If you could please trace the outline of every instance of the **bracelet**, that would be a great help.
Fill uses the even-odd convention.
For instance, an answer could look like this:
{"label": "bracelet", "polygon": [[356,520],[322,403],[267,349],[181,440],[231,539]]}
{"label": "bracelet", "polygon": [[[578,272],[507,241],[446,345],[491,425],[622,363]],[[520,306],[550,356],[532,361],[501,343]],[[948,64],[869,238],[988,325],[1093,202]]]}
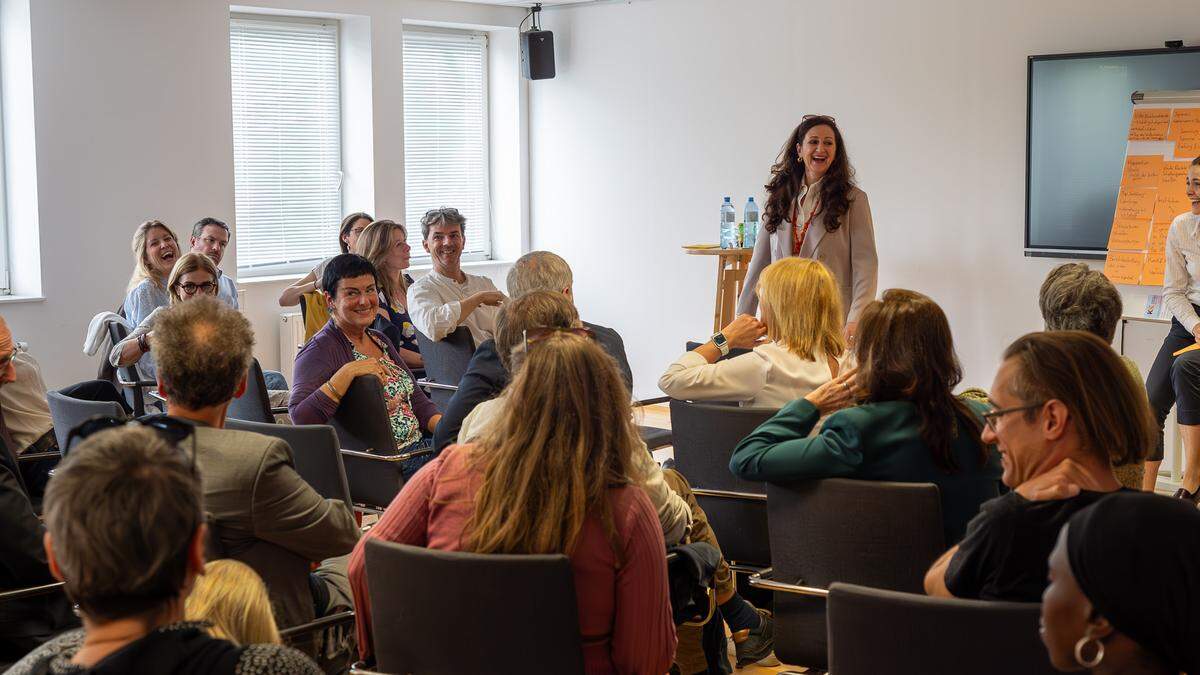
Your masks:
{"label": "bracelet", "polygon": [[323,385],[327,388],[329,393],[333,394],[332,398],[336,400],[340,400],[343,395],[336,390],[331,383],[328,381]]}
{"label": "bracelet", "polygon": [[150,351],[150,346],[146,338],[146,334],[143,333],[137,337],[136,341],[140,349],[143,353]]}

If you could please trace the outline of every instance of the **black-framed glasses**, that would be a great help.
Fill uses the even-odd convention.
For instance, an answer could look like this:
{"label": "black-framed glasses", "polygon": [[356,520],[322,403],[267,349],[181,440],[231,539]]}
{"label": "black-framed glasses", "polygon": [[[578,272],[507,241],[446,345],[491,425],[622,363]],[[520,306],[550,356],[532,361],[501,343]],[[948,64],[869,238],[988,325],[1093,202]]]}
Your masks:
{"label": "black-framed glasses", "polygon": [[164,414],[155,414],[132,419],[101,415],[91,417],[70,430],[68,434],[62,451],[65,456],[76,439],[84,439],[103,430],[131,425],[139,425],[152,429],[177,448],[190,436],[192,440],[190,458],[190,470],[196,476],[196,449],[195,426]]}
{"label": "black-framed glasses", "polygon": [[591,329],[584,327],[563,328],[557,327],[540,327],[528,329],[523,332],[523,339],[524,349],[527,353],[531,344],[535,344],[546,339],[551,336],[560,333],[567,333],[593,340],[596,339],[595,333]]}
{"label": "black-framed glasses", "polygon": [[1002,409],[993,409],[981,415],[986,425],[993,433],[997,432],[996,421],[998,418],[1010,413],[1030,410],[1042,407],[1045,403],[1044,401],[1032,404]]}
{"label": "black-framed glasses", "polygon": [[198,290],[207,295],[214,295],[218,287],[215,282],[203,282],[199,284],[188,282],[177,285],[180,291],[187,295],[194,295]]}

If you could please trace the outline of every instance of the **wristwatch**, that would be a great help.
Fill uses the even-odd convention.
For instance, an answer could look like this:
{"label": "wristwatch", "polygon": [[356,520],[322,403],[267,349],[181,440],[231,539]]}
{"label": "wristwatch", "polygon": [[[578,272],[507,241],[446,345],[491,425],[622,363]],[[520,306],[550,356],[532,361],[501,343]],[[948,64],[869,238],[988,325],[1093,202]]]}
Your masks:
{"label": "wristwatch", "polygon": [[722,332],[717,332],[710,338],[719,350],[722,356],[728,356],[730,349],[728,341]]}

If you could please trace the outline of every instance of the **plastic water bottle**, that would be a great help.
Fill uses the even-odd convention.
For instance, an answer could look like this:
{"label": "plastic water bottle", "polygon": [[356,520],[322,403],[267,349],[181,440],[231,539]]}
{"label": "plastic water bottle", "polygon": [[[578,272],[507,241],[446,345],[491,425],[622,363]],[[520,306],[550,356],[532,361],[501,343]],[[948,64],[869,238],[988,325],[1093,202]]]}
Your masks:
{"label": "plastic water bottle", "polygon": [[745,236],[744,246],[747,248],[754,248],[759,225],[760,212],[758,206],[755,202],[754,197],[750,196],[745,206],[744,210]]}
{"label": "plastic water bottle", "polygon": [[725,197],[721,209],[720,240],[720,245],[722,249],[726,249],[735,248],[736,244],[735,222],[736,216],[730,197]]}

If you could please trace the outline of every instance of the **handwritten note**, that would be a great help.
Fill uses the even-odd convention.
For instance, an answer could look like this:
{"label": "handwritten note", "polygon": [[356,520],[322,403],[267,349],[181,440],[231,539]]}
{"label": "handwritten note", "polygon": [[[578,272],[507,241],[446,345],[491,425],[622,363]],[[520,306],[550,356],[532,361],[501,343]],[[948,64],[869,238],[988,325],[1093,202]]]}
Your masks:
{"label": "handwritten note", "polygon": [[1165,252],[1151,252],[1147,254],[1144,266],[1142,272],[1140,285],[1147,286],[1162,286],[1165,272]]}
{"label": "handwritten note", "polygon": [[1182,126],[1191,123],[1200,123],[1200,108],[1176,108],[1172,113],[1170,130],[1167,136],[1167,140],[1177,140]]}
{"label": "handwritten note", "polygon": [[1178,158],[1193,158],[1200,155],[1200,122],[1189,122],[1181,125],[1179,135],[1175,143],[1174,157]]}
{"label": "handwritten note", "polygon": [[1115,218],[1127,220],[1148,220],[1152,218],[1156,194],[1156,190],[1140,188],[1122,188],[1117,201]]}
{"label": "handwritten note", "polygon": [[1141,220],[1126,220],[1117,218],[1113,222],[1107,247],[1110,250],[1131,250],[1142,251],[1146,249],[1149,232],[1151,228],[1149,221]]}
{"label": "handwritten note", "polygon": [[1162,222],[1156,221],[1152,226],[1150,232],[1150,239],[1148,249],[1149,253],[1165,253],[1165,243],[1170,228],[1171,220]]}
{"label": "handwritten note", "polygon": [[1155,203],[1153,218],[1155,224],[1161,224],[1168,225],[1180,214],[1191,209],[1190,201],[1185,195],[1165,194],[1159,194]]}
{"label": "handwritten note", "polygon": [[1140,108],[1134,110],[1131,120],[1128,141],[1150,141],[1163,140],[1166,136],[1171,118],[1171,110],[1167,108],[1154,108],[1150,109]]}
{"label": "handwritten note", "polygon": [[1129,284],[1134,285],[1138,284],[1144,264],[1145,253],[1109,252],[1106,258],[1104,273],[1114,284]]}
{"label": "handwritten note", "polygon": [[1186,174],[1191,161],[1163,161],[1160,174],[1158,188],[1160,197],[1165,194],[1177,194],[1182,198],[1186,198]]}
{"label": "handwritten note", "polygon": [[1163,165],[1162,155],[1128,155],[1126,159],[1121,183],[1121,187],[1140,188],[1157,188],[1160,182]]}

